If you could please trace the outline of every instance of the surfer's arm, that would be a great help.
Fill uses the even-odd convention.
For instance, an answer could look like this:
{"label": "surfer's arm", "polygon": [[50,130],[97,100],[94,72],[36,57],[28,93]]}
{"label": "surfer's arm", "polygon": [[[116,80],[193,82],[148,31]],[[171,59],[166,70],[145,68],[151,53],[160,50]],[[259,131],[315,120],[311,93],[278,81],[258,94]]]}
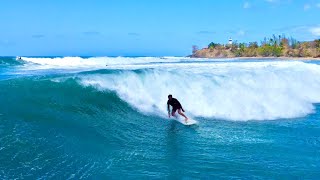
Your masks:
{"label": "surfer's arm", "polygon": [[170,108],[168,103],[167,105],[167,109],[169,118],[170,118]]}
{"label": "surfer's arm", "polygon": [[182,111],[185,112],[181,104],[180,105],[180,101],[179,104],[181,108]]}
{"label": "surfer's arm", "polygon": [[181,105],[181,108],[184,113],[185,111]]}

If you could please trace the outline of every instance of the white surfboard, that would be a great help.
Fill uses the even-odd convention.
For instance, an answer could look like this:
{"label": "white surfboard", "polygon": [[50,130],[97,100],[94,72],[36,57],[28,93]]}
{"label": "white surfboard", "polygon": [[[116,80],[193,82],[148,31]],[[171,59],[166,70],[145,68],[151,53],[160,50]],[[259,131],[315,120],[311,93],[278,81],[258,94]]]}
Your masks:
{"label": "white surfboard", "polygon": [[184,125],[188,125],[186,126],[191,125],[199,124],[197,123],[199,122],[195,120],[190,118],[189,118],[186,122],[184,118],[178,118],[180,117],[176,118],[178,117],[173,117],[173,119],[179,122]]}

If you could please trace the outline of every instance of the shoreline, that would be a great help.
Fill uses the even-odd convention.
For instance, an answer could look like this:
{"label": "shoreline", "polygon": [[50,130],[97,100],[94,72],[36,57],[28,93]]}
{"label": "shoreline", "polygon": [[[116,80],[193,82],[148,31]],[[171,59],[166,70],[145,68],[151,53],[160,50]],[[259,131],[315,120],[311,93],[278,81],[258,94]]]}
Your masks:
{"label": "shoreline", "polygon": [[320,58],[304,57],[236,57],[234,58],[241,59],[267,59],[265,60],[270,59],[274,59],[289,60],[320,60]]}
{"label": "shoreline", "polygon": [[320,58],[306,57],[198,57],[186,56],[186,57],[198,59],[239,59],[243,60],[248,59],[257,59],[270,60],[274,59],[285,60],[301,60],[299,61],[306,60],[311,60],[320,61]]}

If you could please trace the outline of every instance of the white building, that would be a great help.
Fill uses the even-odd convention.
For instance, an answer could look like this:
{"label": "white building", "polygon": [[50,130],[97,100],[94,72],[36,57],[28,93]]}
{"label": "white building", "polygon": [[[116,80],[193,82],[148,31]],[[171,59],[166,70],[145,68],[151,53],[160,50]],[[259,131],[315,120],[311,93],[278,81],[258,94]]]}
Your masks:
{"label": "white building", "polygon": [[230,37],[228,43],[230,45],[232,45],[233,41]]}

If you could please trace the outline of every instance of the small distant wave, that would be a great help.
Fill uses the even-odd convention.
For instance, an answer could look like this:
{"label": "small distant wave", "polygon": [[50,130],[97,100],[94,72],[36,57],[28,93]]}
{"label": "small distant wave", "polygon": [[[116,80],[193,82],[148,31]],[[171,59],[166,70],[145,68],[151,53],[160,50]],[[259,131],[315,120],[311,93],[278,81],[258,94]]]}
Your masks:
{"label": "small distant wave", "polygon": [[132,57],[92,57],[88,58],[76,57],[65,57],[43,58],[36,58],[22,57],[22,60],[36,65],[42,66],[42,68],[100,68],[113,65],[124,65],[143,64],[157,62],[177,62],[181,61],[181,58],[165,58],[165,59],[158,57],[136,57],[138,58]]}
{"label": "small distant wave", "polygon": [[0,66],[4,66],[6,67],[11,66],[15,66],[24,64],[24,62],[20,60],[18,60],[14,57],[0,57]]}
{"label": "small distant wave", "polygon": [[23,62],[29,63],[29,66],[26,66],[26,68],[31,69],[90,69],[100,69],[108,67],[109,68],[122,68],[125,66],[144,65],[148,65],[170,63],[179,63],[202,62],[219,62],[228,61],[231,59],[224,59],[216,60],[218,59],[213,60],[203,59],[198,58],[196,59],[185,57],[91,57],[87,58],[79,57],[51,57],[53,58],[45,57],[39,57],[35,58],[27,57],[22,57]]}

